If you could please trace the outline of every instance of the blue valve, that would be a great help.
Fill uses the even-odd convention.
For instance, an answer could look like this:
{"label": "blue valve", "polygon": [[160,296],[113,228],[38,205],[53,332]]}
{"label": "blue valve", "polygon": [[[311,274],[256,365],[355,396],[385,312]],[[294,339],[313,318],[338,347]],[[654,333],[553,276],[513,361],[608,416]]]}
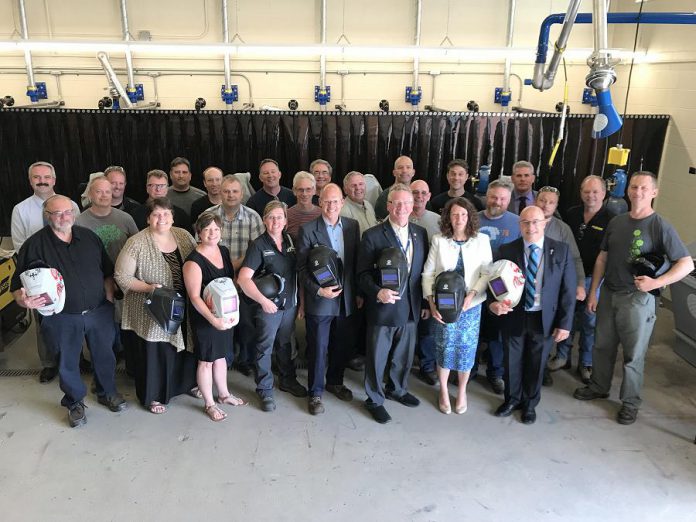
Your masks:
{"label": "blue valve", "polygon": [[319,103],[322,106],[326,105],[331,99],[331,89],[328,85],[322,90],[320,86],[316,85],[314,91],[314,101]]}
{"label": "blue valve", "polygon": [[47,93],[46,86],[45,82],[36,82],[33,88],[28,85],[26,94],[30,99],[34,103],[35,103],[42,99],[47,99]]}
{"label": "blue valve", "polygon": [[598,106],[597,97],[594,90],[590,88],[584,88],[582,98],[582,104],[589,104],[593,107]]}
{"label": "blue valve", "polygon": [[420,86],[415,90],[410,86],[405,87],[405,101],[416,107],[420,103],[422,96],[422,90]]}
{"label": "blue valve", "polygon": [[507,107],[511,101],[512,95],[511,91],[505,91],[500,87],[496,87],[494,94],[494,103],[500,103],[503,107]]}
{"label": "blue valve", "polygon": [[144,100],[144,91],[143,84],[136,84],[134,88],[130,86],[126,88],[127,95],[130,101],[133,103]]}
{"label": "blue valve", "polygon": [[221,87],[221,98],[227,105],[231,105],[233,102],[238,101],[238,89],[237,85],[231,85],[228,90],[224,84]]}

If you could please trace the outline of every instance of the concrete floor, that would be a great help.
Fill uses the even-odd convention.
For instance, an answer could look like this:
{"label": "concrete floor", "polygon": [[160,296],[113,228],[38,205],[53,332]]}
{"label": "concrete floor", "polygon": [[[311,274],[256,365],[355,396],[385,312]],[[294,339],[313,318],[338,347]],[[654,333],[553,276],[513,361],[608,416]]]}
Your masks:
{"label": "concrete floor", "polygon": [[[115,415],[88,396],[88,424],[75,430],[68,427],[57,382],[39,386],[36,376],[0,378],[0,503],[3,520],[192,520],[289,521],[318,519],[344,521],[430,521],[663,520],[696,521],[696,370],[673,353],[672,313],[662,309],[648,359],[643,408],[634,426],[620,426],[614,420],[619,404],[616,383],[610,399],[585,404],[570,397],[579,382],[571,371],[555,372],[555,387],[544,389],[536,425],[522,426],[517,415],[502,420],[490,414],[501,401],[479,382],[470,383],[469,411],[464,415],[442,415],[436,408],[436,390],[412,378],[412,391],[424,402],[415,410],[388,401],[387,406],[395,421],[383,426],[372,421],[360,404],[365,397],[358,374],[349,371],[347,384],[355,391],[356,401],[346,405],[327,393],[325,414],[314,418],[306,412],[306,402],[277,391],[278,410],[272,414],[260,412],[252,380],[232,371],[229,375],[232,391],[252,400],[245,408],[227,407],[228,420],[214,424],[203,414],[200,402],[187,396],[175,399],[166,414],[156,417],[137,405],[133,386],[125,376],[119,375],[120,389],[129,401],[129,409]],[[0,355],[0,369],[39,368],[31,330]]]}

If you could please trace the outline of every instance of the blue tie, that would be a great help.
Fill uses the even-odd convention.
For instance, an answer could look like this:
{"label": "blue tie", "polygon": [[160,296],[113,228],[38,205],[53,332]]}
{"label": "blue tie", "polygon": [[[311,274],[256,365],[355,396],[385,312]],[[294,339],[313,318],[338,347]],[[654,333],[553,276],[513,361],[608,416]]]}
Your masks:
{"label": "blue tie", "polygon": [[529,254],[526,266],[525,275],[525,310],[531,309],[534,305],[534,301],[536,293],[536,279],[539,263],[539,250],[537,246],[533,244],[530,244],[529,249]]}

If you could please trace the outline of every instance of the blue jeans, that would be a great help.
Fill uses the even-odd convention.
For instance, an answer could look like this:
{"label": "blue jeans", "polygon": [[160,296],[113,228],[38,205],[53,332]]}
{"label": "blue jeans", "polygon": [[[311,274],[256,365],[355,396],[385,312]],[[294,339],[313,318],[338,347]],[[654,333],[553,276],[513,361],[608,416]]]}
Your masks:
{"label": "blue jeans", "polygon": [[[567,339],[557,345],[557,357],[568,359],[570,358],[575,330],[579,330],[579,366],[592,366],[592,351],[595,339],[596,314],[592,313],[587,310],[586,303],[587,299],[576,302],[574,328]],[[589,293],[591,282],[591,277],[586,277],[584,283],[586,293]],[[596,296],[599,300],[601,282],[597,289]]]}

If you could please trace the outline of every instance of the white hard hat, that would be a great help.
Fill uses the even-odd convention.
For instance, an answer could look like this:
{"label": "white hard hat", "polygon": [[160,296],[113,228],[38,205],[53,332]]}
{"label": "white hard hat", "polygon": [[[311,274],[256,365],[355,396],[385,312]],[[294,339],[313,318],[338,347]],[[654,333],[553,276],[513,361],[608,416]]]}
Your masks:
{"label": "white hard hat", "polygon": [[231,278],[226,277],[213,280],[206,286],[203,292],[203,300],[215,316],[222,319],[231,327],[238,323],[239,319],[239,297],[238,292]]}
{"label": "white hard hat", "polygon": [[61,274],[58,270],[51,268],[33,268],[20,273],[20,279],[27,295],[31,297],[42,296],[46,304],[37,311],[43,315],[47,316],[60,313],[63,309],[65,302],[65,286],[63,278]]}
{"label": "white hard hat", "polygon": [[518,265],[511,261],[507,260],[499,260],[492,264],[488,267],[489,281],[488,286],[496,300],[507,303],[512,307],[516,306],[520,301],[524,291],[525,278],[523,272]]}

